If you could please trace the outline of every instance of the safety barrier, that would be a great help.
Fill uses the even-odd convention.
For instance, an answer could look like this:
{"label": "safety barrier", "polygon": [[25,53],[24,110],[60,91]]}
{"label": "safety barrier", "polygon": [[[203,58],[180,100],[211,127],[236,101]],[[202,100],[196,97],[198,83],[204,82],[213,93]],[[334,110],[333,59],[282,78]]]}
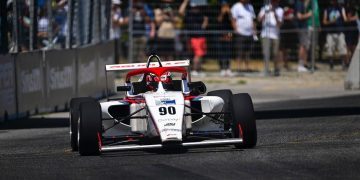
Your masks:
{"label": "safety barrier", "polygon": [[[114,63],[115,59],[115,44],[112,40],[108,42],[76,49],[38,51],[0,56],[0,121],[7,119],[13,119],[39,113],[45,113],[59,111],[67,110],[69,101],[72,97],[89,96],[94,97],[98,99],[104,97],[106,90],[105,65]],[[108,76],[109,89],[114,90],[114,76]]]}
{"label": "safety barrier", "polygon": [[16,94],[15,75],[15,65],[14,63],[13,56],[9,55],[1,56],[0,54],[0,122],[7,118],[15,118],[16,116]]}

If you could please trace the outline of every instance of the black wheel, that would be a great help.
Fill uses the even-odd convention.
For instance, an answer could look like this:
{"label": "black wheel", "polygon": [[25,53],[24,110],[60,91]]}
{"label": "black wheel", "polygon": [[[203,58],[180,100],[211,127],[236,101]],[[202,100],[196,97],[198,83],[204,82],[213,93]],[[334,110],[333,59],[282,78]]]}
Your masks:
{"label": "black wheel", "polygon": [[78,144],[80,156],[81,155],[87,156],[92,155],[99,155],[100,153],[101,144],[102,138],[101,139],[102,133],[101,129],[102,131],[101,116],[101,108],[99,103],[95,101],[91,101],[93,102],[84,102],[80,104],[80,115],[78,127]]}
{"label": "black wheel", "polygon": [[[224,103],[223,112],[232,112],[233,102],[232,98],[233,96],[232,91],[228,89],[223,89],[225,90],[218,90],[212,91],[207,93],[208,96],[217,96],[223,99]],[[226,131],[230,129],[231,115],[229,114],[225,114],[224,117],[224,130]]]}
{"label": "black wheel", "polygon": [[77,138],[78,140],[78,126],[79,112],[80,104],[84,102],[89,102],[96,101],[92,98],[86,97],[81,97],[79,98],[75,98],[71,99],[70,104],[70,137],[71,147],[73,151],[77,151],[78,149]]}
{"label": "black wheel", "polygon": [[238,148],[254,148],[257,142],[257,131],[256,126],[255,115],[252,100],[249,94],[245,93],[239,93],[241,94],[237,94],[233,95],[233,108],[232,113],[233,117],[232,128],[233,137],[236,138],[241,138],[243,139],[243,143],[234,145]]}

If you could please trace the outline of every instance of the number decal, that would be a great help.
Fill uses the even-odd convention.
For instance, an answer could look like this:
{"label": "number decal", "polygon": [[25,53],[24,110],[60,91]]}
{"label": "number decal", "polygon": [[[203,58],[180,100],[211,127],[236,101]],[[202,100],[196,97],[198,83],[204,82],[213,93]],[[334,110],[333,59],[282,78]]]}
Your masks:
{"label": "number decal", "polygon": [[167,109],[164,107],[160,107],[159,110],[159,114],[161,115],[165,115],[169,113],[171,115],[175,115],[176,114],[176,110],[175,107],[171,106],[170,105]]}
{"label": "number decal", "polygon": [[165,107],[160,107],[159,110],[160,115],[166,115],[167,113],[167,111]]}
{"label": "number decal", "polygon": [[176,110],[175,107],[171,106],[169,106],[168,109],[169,114],[173,115],[176,114]]}

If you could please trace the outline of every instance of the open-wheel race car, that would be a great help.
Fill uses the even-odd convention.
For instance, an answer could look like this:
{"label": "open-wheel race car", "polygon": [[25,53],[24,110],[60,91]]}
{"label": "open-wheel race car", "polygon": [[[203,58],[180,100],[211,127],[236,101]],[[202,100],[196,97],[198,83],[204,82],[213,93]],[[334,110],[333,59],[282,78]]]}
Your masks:
{"label": "open-wheel race car", "polygon": [[141,63],[106,65],[106,73],[113,71],[129,71],[125,78],[125,85],[116,87],[117,91],[125,93],[125,97],[109,99],[105,102],[99,102],[92,98],[87,97],[73,98],[70,103],[70,130],[71,146],[73,151],[79,151],[80,155],[98,155],[103,152],[126,150],[162,148],[193,147],[224,145],[233,145],[237,148],[251,148],[255,146],[257,141],[257,132],[253,104],[250,96],[246,93],[232,94],[231,90],[218,90],[209,92],[205,96],[206,86],[200,81],[191,83],[191,78],[187,68],[190,64],[189,60],[171,61],[162,62],[158,56],[152,54],[149,58],[147,63]]}

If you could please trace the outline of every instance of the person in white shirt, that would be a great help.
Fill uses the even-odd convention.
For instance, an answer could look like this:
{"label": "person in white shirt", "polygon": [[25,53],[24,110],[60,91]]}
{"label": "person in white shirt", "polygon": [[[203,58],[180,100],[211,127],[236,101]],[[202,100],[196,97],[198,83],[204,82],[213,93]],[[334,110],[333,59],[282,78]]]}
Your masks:
{"label": "person in white shirt", "polygon": [[239,64],[243,58],[245,65],[246,70],[249,70],[249,66],[248,61],[254,39],[254,38],[257,39],[256,34],[256,25],[254,21],[256,17],[253,6],[249,3],[249,0],[238,0],[240,1],[236,3],[232,6],[231,10],[232,20],[232,25],[235,32],[235,36],[236,58]]}
{"label": "person in white shirt", "polygon": [[[283,17],[284,11],[279,5],[279,0],[271,0],[270,4],[267,4],[263,7],[261,9],[258,15],[258,21],[262,23],[262,29],[261,33],[262,43],[262,47],[265,65],[265,75],[269,74],[269,63],[270,59],[274,59],[274,75],[279,77],[280,73],[278,60],[280,59],[278,55],[280,40],[280,27],[283,21]],[[271,51],[272,55],[273,58],[271,58]]]}
{"label": "person in white shirt", "polygon": [[117,39],[117,40],[121,38],[121,26],[127,24],[127,18],[123,18],[120,6],[122,4],[121,0],[112,0],[112,1],[111,21],[110,38],[111,39]]}

